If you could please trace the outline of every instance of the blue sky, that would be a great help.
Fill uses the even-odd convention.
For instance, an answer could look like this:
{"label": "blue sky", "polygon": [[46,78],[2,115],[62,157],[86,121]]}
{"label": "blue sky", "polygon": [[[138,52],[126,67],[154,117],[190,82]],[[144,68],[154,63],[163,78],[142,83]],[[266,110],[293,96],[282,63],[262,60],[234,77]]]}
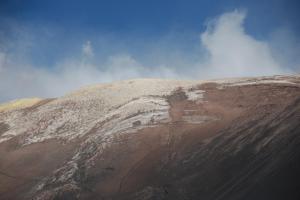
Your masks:
{"label": "blue sky", "polygon": [[150,1],[144,0],[129,0],[125,1],[117,0],[91,0],[87,1],[79,0],[74,0],[70,1],[62,0],[43,1],[37,0],[2,0],[0,8],[1,17],[7,17],[29,23],[62,26],[70,31],[84,29],[88,32],[108,31],[111,32],[130,32],[135,31],[154,34],[159,34],[174,28],[181,28],[198,31],[202,29],[200,23],[210,17],[236,9],[243,8],[247,9],[250,14],[247,20],[251,33],[265,34],[271,27],[283,25],[289,25],[299,29],[298,15],[299,5],[299,1],[295,0],[247,0],[200,0],[154,0]]}
{"label": "blue sky", "polygon": [[[297,0],[222,0],[171,0],[130,0],[124,1],[118,0],[92,0],[88,1],[44,0],[1,0],[0,5],[0,79],[1,101],[30,96],[58,96],[84,85],[138,77],[180,78],[185,79],[201,79],[243,76],[271,75],[281,73],[299,73],[299,57],[300,47],[299,40],[300,26],[298,13],[300,6]],[[65,83],[63,87],[56,83]],[[11,91],[12,85],[16,90]]]}

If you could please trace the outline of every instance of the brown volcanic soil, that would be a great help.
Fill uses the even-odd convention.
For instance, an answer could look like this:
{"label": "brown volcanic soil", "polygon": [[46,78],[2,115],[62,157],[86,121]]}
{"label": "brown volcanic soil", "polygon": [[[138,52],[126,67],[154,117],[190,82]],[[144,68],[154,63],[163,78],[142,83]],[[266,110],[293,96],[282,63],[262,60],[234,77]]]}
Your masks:
{"label": "brown volcanic soil", "polygon": [[[0,143],[0,199],[84,199],[157,200],[164,199],[168,200],[223,199],[300,199],[300,89],[299,85],[279,84],[264,84],[231,86],[220,89],[220,83],[206,83],[197,86],[197,90],[205,90],[204,101],[189,101],[183,89],[179,88],[166,98],[170,106],[169,114],[172,120],[153,127],[147,127],[135,132],[117,135],[101,153],[93,157],[93,162],[87,166],[85,159],[79,161],[78,168],[72,180],[76,181],[76,188],[68,184],[50,183],[41,191],[37,191],[33,188],[42,180],[52,175],[55,170],[65,165],[72,157],[87,136],[67,142],[56,140],[50,140],[22,147],[18,141],[22,136]],[[8,129],[7,125],[0,123],[0,135]],[[93,128],[89,134],[97,131]],[[134,126],[139,126],[138,121]],[[85,155],[86,159],[91,155]]]}
{"label": "brown volcanic soil", "polygon": [[66,145],[62,145],[56,141],[48,141],[46,142],[33,144],[22,148],[18,147],[17,138],[15,138],[7,142],[0,146],[0,163],[1,175],[0,184],[0,199],[21,199],[25,196],[23,195],[40,180],[44,177],[49,175],[65,161],[65,160],[70,158],[72,152],[74,151],[75,145],[71,143]]}

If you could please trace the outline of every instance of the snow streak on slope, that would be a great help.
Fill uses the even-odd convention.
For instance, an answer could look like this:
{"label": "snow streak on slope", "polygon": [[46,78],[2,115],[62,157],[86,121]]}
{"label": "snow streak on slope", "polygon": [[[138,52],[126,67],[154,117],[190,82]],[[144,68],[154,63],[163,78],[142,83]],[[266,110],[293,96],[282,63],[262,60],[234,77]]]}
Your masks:
{"label": "snow streak on slope", "polygon": [[[197,82],[190,81],[162,80],[150,79],[142,79],[138,80],[124,81],[112,84],[105,84],[87,87],[50,102],[44,105],[25,109],[16,110],[14,109],[8,110],[0,116],[0,120],[12,127],[7,132],[1,135],[0,142],[8,140],[15,136],[23,134],[27,135],[23,145],[26,145],[54,138],[66,140],[70,140],[85,135],[94,127],[100,124],[106,124],[103,128],[103,134],[110,134],[122,131],[134,131],[146,125],[154,125],[159,122],[163,123],[168,121],[168,112],[169,106],[166,100],[166,96],[171,94],[175,90],[179,88],[185,88],[188,94],[188,89]],[[192,98],[197,98],[194,94]]]}

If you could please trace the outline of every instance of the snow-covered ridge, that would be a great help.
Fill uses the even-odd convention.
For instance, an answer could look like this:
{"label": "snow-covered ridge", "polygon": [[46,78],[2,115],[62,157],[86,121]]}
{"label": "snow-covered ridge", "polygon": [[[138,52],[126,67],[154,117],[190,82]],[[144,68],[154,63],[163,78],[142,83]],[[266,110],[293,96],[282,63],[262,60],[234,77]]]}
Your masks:
{"label": "snow-covered ridge", "polygon": [[226,86],[240,86],[247,85],[266,84],[285,84],[300,85],[299,79],[300,77],[300,75],[295,75],[287,76],[275,75],[277,76],[272,76],[254,77],[256,78],[251,77],[239,78],[234,78],[222,79],[211,81],[222,85],[221,86],[221,87]]}
{"label": "snow-covered ridge", "polygon": [[220,89],[230,86],[239,86],[253,84],[290,84],[299,86],[299,76],[275,76],[271,77],[247,78],[204,81],[193,81],[150,79],[140,79],[121,81],[113,83],[88,86],[51,101],[39,106],[35,106],[33,110],[29,109],[40,102],[40,100],[30,101],[26,104],[21,104],[5,110],[0,111],[0,122],[9,125],[9,130],[0,135],[0,142],[6,141],[14,137],[22,134],[26,134],[23,143],[25,145],[33,143],[40,142],[50,139],[60,139],[67,141],[89,134],[98,127],[98,134],[103,135],[108,135],[121,133],[132,132],[144,127],[155,126],[160,123],[166,123],[169,119],[169,105],[167,97],[180,88],[186,95],[188,100],[195,101],[205,99],[205,91],[199,89],[199,85],[207,83],[216,83]]}
{"label": "snow-covered ridge", "polygon": [[[299,85],[299,79],[300,75],[282,76],[276,75],[278,76],[271,76],[252,78],[254,77],[238,78],[232,78],[209,80],[176,80],[154,79],[140,79],[126,80],[117,82],[87,86],[66,95],[56,100],[57,103],[68,100],[88,101],[94,99],[101,99],[106,108],[116,106],[126,102],[136,97],[151,95],[163,96],[168,95],[176,88],[180,87],[188,92],[189,98],[193,99],[193,96],[201,95],[198,91],[188,90],[194,86],[205,83],[216,83],[225,86],[231,86],[259,84],[270,84],[274,83],[283,84],[290,84]],[[21,109],[32,106],[37,103],[38,103],[44,99],[39,98],[29,98],[25,99],[20,99],[5,103],[0,104],[0,112],[10,111],[12,110]]]}

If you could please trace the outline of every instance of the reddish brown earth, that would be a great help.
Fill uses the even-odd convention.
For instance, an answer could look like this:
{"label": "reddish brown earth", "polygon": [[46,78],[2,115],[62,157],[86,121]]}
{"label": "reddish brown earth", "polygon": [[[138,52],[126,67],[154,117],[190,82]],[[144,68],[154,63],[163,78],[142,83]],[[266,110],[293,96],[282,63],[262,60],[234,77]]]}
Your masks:
{"label": "reddish brown earth", "polygon": [[[164,97],[170,107],[168,111],[170,120],[157,123],[154,127],[151,123],[134,131],[117,133],[104,139],[100,134],[106,134],[101,131],[109,121],[120,116],[114,114],[111,118],[96,124],[84,135],[70,140],[53,138],[31,143],[24,142],[30,134],[30,128],[20,134],[0,143],[0,199],[88,199],[111,200],[193,200],[197,199],[216,200],[300,199],[300,76],[287,76],[278,78],[283,82],[271,82],[277,78],[269,77],[265,78],[272,81],[264,83],[227,85],[216,81],[195,84],[190,90],[205,91],[202,99],[197,101],[189,100],[184,88],[179,87]],[[21,112],[23,117],[39,110],[57,100],[53,99],[43,101],[31,107],[12,112]],[[0,112],[0,136],[11,130],[13,126],[8,124],[6,112]],[[144,123],[138,120],[132,123],[132,127],[140,127]],[[140,111],[134,115],[140,116]],[[135,116],[131,114],[127,119]],[[62,128],[68,127],[65,123]],[[64,177],[63,181],[58,179]]]}

